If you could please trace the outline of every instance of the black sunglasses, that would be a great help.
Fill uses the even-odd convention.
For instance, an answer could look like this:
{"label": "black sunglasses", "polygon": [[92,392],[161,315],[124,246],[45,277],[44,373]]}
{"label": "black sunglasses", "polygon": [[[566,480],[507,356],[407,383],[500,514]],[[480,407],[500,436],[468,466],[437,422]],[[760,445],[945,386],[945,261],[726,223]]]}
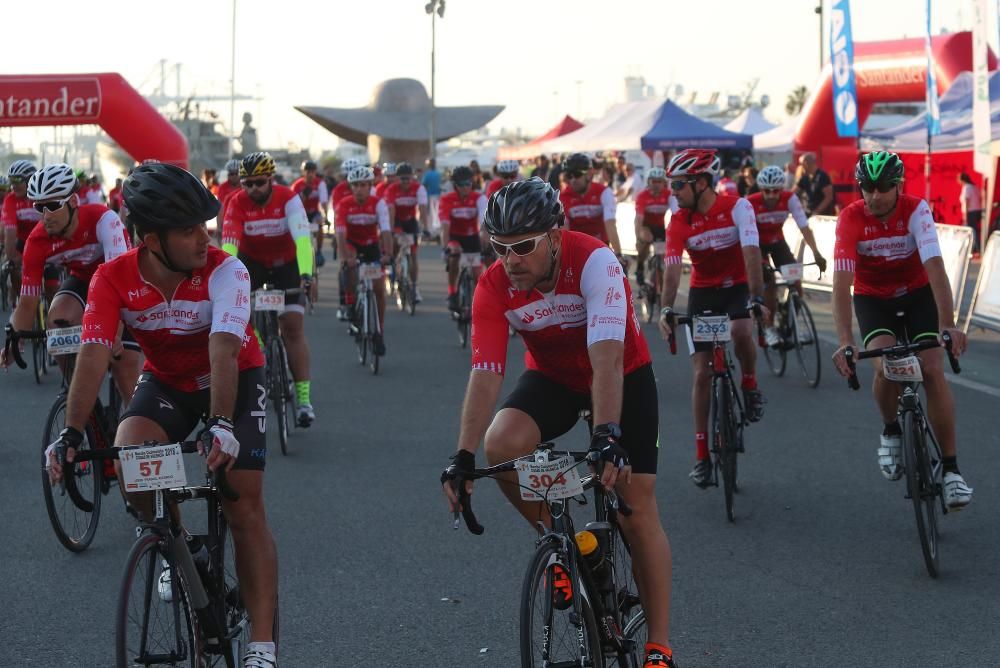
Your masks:
{"label": "black sunglasses", "polygon": [[876,189],[880,193],[884,194],[889,192],[895,188],[897,184],[895,183],[882,183],[860,182],[859,183],[861,190],[867,193],[873,193]]}
{"label": "black sunglasses", "polygon": [[583,177],[587,173],[583,171],[567,171],[567,178],[572,179]]}
{"label": "black sunglasses", "polygon": [[687,180],[674,180],[670,182],[670,186],[671,190],[678,191],[684,189],[685,185],[690,184],[696,182],[692,178]]}
{"label": "black sunglasses", "polygon": [[764,194],[771,195],[779,194],[783,191],[782,190],[778,188],[769,188],[765,189],[761,189]]}
{"label": "black sunglasses", "polygon": [[241,181],[242,185],[247,188],[262,188],[267,185],[271,180],[267,178],[262,178],[260,179],[245,179]]}

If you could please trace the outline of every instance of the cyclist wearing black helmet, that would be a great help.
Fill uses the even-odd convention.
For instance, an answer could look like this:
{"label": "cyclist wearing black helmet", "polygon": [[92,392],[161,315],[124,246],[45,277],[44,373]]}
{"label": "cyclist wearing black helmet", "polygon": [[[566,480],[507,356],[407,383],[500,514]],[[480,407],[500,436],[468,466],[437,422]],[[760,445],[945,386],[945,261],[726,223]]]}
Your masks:
{"label": "cyclist wearing black helmet", "polygon": [[318,168],[316,163],[311,160],[304,160],[301,166],[302,176],[293,182],[290,187],[302,199],[308,220],[310,224],[310,231],[314,234],[316,249],[316,266],[321,267],[326,263],[322,252],[324,235],[323,228],[327,218],[327,204],[329,197],[325,181],[317,175]]}
{"label": "cyclist wearing black helmet", "polygon": [[586,154],[574,153],[563,162],[563,174],[566,184],[559,195],[566,213],[567,229],[591,235],[610,245],[617,256],[621,257],[621,248],[616,226],[616,217],[617,203],[612,189],[596,182],[592,181],[592,161]]}
{"label": "cyclist wearing black helmet", "polygon": [[[591,408],[594,426],[591,446],[603,462],[601,479],[608,488],[615,487],[635,512],[621,521],[629,540],[648,625],[647,666],[669,666],[669,608],[671,565],[669,544],[660,522],[654,493],[657,465],[658,401],[648,347],[635,319],[627,277],[611,249],[590,235],[559,229],[565,219],[558,192],[538,177],[504,186],[490,198],[484,224],[499,258],[482,276],[473,299],[472,368],[462,413],[458,449],[441,481],[453,511],[459,506],[451,483],[475,465],[475,453],[485,436],[486,459],[492,464],[531,454],[538,443],[551,440],[569,431],[579,419],[580,409]],[[494,417],[506,364],[509,325],[517,330],[525,343],[527,369]],[[522,501],[516,484],[500,484],[502,491],[533,527],[540,516],[539,503]]]}
{"label": "cyclist wearing black helmet", "polygon": [[[864,197],[845,208],[837,219],[833,287],[833,314],[840,346],[832,358],[841,376],[850,374],[844,351],[857,345],[852,331],[851,290],[864,348],[892,347],[904,335],[913,343],[948,331],[953,341],[952,354],[959,357],[966,348],[966,334],[955,326],[952,293],[939,246],[933,215],[924,199],[902,193],[904,166],[898,154],[878,150],[861,156],[854,174]],[[954,400],[944,374],[944,351],[939,347],[916,353],[920,357],[929,418],[942,447],[945,503],[952,509],[961,509],[971,501],[972,491],[958,471]],[[898,480],[902,475],[901,429],[896,416],[899,387],[882,375],[882,358],[874,358],[873,394],[884,423],[877,454],[881,472],[888,480]],[[896,315],[904,312],[904,323]]]}
{"label": "cyclist wearing black helmet", "polygon": [[[239,494],[238,502],[222,501],[233,538],[237,565],[241,573],[240,592],[251,618],[250,642],[243,666],[257,668],[273,668],[276,664],[272,630],[277,591],[277,552],[265,517],[262,487],[266,449],[263,423],[254,413],[265,411],[264,358],[249,323],[250,276],[242,262],[211,245],[205,221],[216,216],[220,203],[193,174],[167,163],[138,166],[124,183],[124,198],[143,245],[103,264],[94,277],[83,323],[83,336],[68,400],[65,429],[47,451],[51,478],[58,481],[63,473],[54,451],[63,449],[66,461],[72,462],[111,355],[109,335],[123,322],[132,329],[148,360],[132,399],[117,428],[115,446],[153,441],[167,443],[184,439],[205,415],[204,437],[213,443],[207,463],[213,470],[226,467],[228,484]],[[129,494],[131,505],[152,521],[150,493]],[[170,596],[169,569],[160,578],[160,597]]]}
{"label": "cyclist wearing black helmet", "polygon": [[453,191],[442,195],[439,207],[439,216],[441,224],[441,239],[447,268],[448,282],[448,308],[453,312],[458,310],[457,280],[459,272],[459,257],[464,254],[474,255],[473,280],[478,281],[481,270],[479,262],[482,249],[481,240],[481,226],[487,206],[487,198],[480,192],[472,190],[472,172],[468,167],[460,166],[453,171],[451,179],[455,187]]}
{"label": "cyclist wearing black helmet", "polygon": [[[398,254],[399,246],[398,239],[403,235],[409,235],[412,239],[410,267],[410,277],[413,283],[416,303],[421,302],[421,296],[417,286],[418,276],[418,265],[417,242],[419,238],[421,224],[426,228],[428,224],[428,196],[426,188],[416,179],[413,166],[404,162],[397,165],[396,171],[397,181],[385,188],[383,198],[389,209],[391,223],[396,240],[394,248],[394,257]],[[419,223],[417,215],[419,211]]]}

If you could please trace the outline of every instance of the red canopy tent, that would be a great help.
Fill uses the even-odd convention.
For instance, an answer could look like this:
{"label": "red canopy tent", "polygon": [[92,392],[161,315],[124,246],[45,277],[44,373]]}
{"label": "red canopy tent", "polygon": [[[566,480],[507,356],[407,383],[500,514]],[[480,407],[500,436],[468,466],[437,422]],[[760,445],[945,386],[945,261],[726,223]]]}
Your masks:
{"label": "red canopy tent", "polygon": [[519,146],[499,148],[498,159],[508,159],[521,160],[533,158],[538,155],[540,145],[547,141],[574,131],[583,127],[583,124],[567,114],[561,121],[544,134],[525,144]]}

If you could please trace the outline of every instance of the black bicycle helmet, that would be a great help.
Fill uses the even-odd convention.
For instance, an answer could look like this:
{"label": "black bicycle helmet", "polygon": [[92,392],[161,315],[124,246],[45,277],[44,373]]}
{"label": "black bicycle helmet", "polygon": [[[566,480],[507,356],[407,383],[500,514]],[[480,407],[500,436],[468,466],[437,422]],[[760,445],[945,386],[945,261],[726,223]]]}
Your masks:
{"label": "black bicycle helmet", "polygon": [[563,164],[563,170],[568,172],[579,171],[583,172],[592,168],[593,164],[589,156],[582,153],[574,153],[567,158]]}
{"label": "black bicycle helmet", "polygon": [[410,163],[402,162],[397,165],[396,174],[398,177],[409,176],[414,176],[414,171],[413,167]]}
{"label": "black bicycle helmet", "polygon": [[239,172],[241,179],[250,177],[261,176],[271,176],[275,174],[276,170],[276,166],[272,157],[268,152],[256,152],[250,154],[243,158],[240,165]]}
{"label": "black bicycle helmet", "polygon": [[451,177],[451,181],[456,184],[463,183],[467,185],[471,184],[473,176],[471,169],[465,166],[459,166],[453,170]]}
{"label": "black bicycle helmet", "polygon": [[124,202],[128,209],[130,222],[134,222],[146,232],[163,232],[169,229],[181,229],[201,224],[217,216],[221,206],[218,200],[202,183],[197,177],[182,168],[166,163],[155,163],[137,166],[124,182],[122,189]]}
{"label": "black bicycle helmet", "polygon": [[318,168],[317,163],[311,160],[304,160],[301,165],[301,171],[305,172],[306,171],[316,171]]}
{"label": "black bicycle helmet", "polygon": [[528,180],[510,183],[499,190],[489,199],[484,221],[484,226],[491,235],[497,236],[516,235],[534,232],[544,232],[562,224],[564,220],[564,211],[557,191],[546,181],[534,177]]}
{"label": "black bicycle helmet", "polygon": [[904,166],[902,161],[896,153],[885,151],[873,151],[862,156],[856,165],[855,174],[856,181],[862,185],[876,185],[882,183],[899,184],[904,178]]}

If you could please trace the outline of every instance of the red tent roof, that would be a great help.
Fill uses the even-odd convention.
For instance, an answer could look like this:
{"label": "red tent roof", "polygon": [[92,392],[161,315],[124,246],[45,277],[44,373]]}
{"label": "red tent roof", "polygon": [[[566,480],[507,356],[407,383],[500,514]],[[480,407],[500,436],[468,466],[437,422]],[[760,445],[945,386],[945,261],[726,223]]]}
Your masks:
{"label": "red tent roof", "polygon": [[583,124],[570,116],[571,115],[567,115],[548,131],[542,135],[527,143],[519,146],[501,148],[498,152],[498,159],[522,159],[534,157],[534,152],[533,147],[544,142],[569,133],[583,127]]}

